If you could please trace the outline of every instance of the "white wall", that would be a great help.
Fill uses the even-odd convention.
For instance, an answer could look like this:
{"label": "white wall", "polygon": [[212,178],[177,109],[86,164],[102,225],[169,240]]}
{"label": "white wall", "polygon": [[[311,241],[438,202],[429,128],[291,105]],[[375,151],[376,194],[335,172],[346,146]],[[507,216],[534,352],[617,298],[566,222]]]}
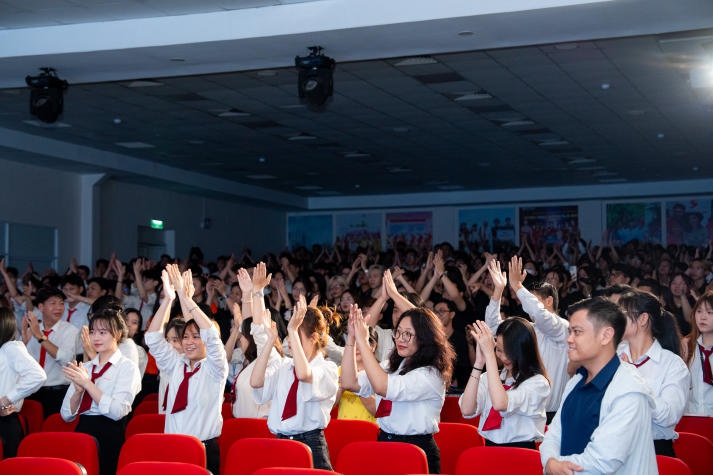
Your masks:
{"label": "white wall", "polygon": [[100,242],[97,247],[100,256],[108,257],[113,251],[124,261],[137,254],[138,226],[148,226],[152,218],[164,220],[164,229],[175,230],[176,255],[185,259],[191,246],[200,246],[208,261],[220,254],[227,254],[234,251],[239,258],[244,247],[250,247],[254,257],[259,257],[268,251],[277,252],[285,247],[286,220],[284,211],[227,201],[211,199],[205,199],[206,216],[211,218],[212,226],[206,230],[200,228],[199,224],[203,215],[204,198],[135,184],[125,183],[110,179],[100,184]]}
{"label": "white wall", "polygon": [[[3,159],[0,153],[0,220],[18,223],[56,227],[58,231],[58,243],[59,269],[64,269],[72,257],[79,255],[80,175]],[[36,269],[40,272],[44,269]]]}

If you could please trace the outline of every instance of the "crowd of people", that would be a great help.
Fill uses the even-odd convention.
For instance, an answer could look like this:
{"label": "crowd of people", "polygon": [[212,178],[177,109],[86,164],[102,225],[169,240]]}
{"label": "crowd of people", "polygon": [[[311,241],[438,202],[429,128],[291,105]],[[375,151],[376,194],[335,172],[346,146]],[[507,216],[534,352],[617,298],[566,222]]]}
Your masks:
{"label": "crowd of people", "polygon": [[519,248],[506,244],[495,250],[443,243],[424,250],[398,245],[388,250],[303,247],[254,259],[247,248],[240,257],[222,255],[209,262],[196,247],[185,260],[164,256],[157,262],[139,256],[125,263],[116,256],[98,260],[92,269],[73,260],[65,272],[35,272],[31,266],[22,273],[0,261],[0,429],[5,457],[14,455],[23,433],[18,414],[26,397],[41,402],[46,416],[58,412],[67,422],[79,418],[76,430],[96,436],[101,446],[101,475],[114,474],[127,418],[146,394],[158,392],[159,411],[166,414],[165,432],[194,435],[205,444],[209,470],[218,474],[222,402],[230,399],[235,417],[264,417],[275,436],[299,440],[311,447],[315,467],[332,469],[323,431],[337,405],[339,417],[377,421],[380,440],[410,442],[426,451],[430,473],[440,472],[440,454],[434,438],[446,394],[458,397],[463,418],[480,416],[478,430],[488,444],[533,448],[538,444],[546,473],[655,473],[655,454],[674,456],[675,427],[684,413],[713,416],[713,301],[712,242],[705,247],[659,246],[632,241],[618,247],[606,236],[597,247],[574,237],[561,246],[543,243],[536,248],[525,235]]}

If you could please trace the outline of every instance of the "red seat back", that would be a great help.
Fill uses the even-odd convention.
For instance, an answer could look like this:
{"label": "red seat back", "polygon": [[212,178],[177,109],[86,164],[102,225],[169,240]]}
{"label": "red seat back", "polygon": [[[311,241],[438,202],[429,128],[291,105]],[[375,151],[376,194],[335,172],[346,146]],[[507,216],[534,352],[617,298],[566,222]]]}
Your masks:
{"label": "red seat back", "polygon": [[267,423],[267,419],[261,418],[232,418],[230,419],[224,419],[221,435],[219,439],[219,446],[221,457],[221,473],[225,472],[224,471],[225,462],[230,446],[236,441],[243,438],[275,438],[268,428]]}
{"label": "red seat back", "polygon": [[23,402],[22,407],[19,414],[24,417],[27,423],[26,434],[28,434],[41,431],[41,429],[44,419],[44,411],[41,403],[37,401],[29,399],[25,399]]}
{"label": "red seat back", "polygon": [[331,419],[324,431],[325,437],[329,451],[330,459],[333,465],[337,461],[339,453],[343,447],[349,443],[359,441],[376,441],[378,436],[379,428],[377,424],[371,421],[342,419]]}
{"label": "red seat back", "polygon": [[459,396],[446,396],[444,402],[440,415],[440,422],[449,422],[462,423],[476,426],[477,428],[479,421],[479,416],[467,419],[463,417],[458,404]]}
{"label": "red seat back", "polygon": [[311,448],[301,442],[288,439],[264,438],[242,438],[234,442],[230,447],[226,456],[224,473],[231,475],[251,475],[257,470],[261,468],[279,466],[286,467],[313,468]]}
{"label": "red seat back", "polygon": [[697,434],[707,438],[707,439],[713,443],[713,417],[697,416],[683,416],[676,427],[676,432],[685,432]]}
{"label": "red seat back", "polygon": [[42,424],[41,429],[42,432],[74,432],[79,420],[78,416],[73,421],[69,422],[64,421],[59,413],[55,413],[50,415]]}
{"label": "red seat back", "polygon": [[120,453],[117,470],[129,463],[143,461],[159,461],[191,463],[206,468],[206,455],[205,448],[200,440],[192,436],[181,434],[147,433],[139,433],[126,438]]}
{"label": "red seat back", "polygon": [[165,414],[140,414],[138,415],[134,415],[127,425],[125,434],[125,438],[128,438],[133,435],[140,433],[163,433],[165,426]]}
{"label": "red seat back", "polygon": [[423,474],[428,473],[428,464],[425,452],[418,446],[402,442],[377,442],[360,441],[347,444],[341,449],[336,464],[336,471],[348,475],[394,475]]}
{"label": "red seat back", "polygon": [[0,472],[4,475],[34,475],[38,474],[55,475],[85,475],[85,473],[79,465],[71,461],[62,458],[42,457],[14,457],[0,461]]}
{"label": "red seat back", "polygon": [[66,459],[79,464],[86,470],[87,475],[99,475],[99,460],[97,442],[95,438],[85,433],[69,432],[39,432],[27,435],[21,442],[18,449],[18,457],[53,457]]}
{"label": "red seat back", "polygon": [[[455,475],[469,475],[477,472],[480,475],[542,475],[543,471],[539,451],[523,448],[482,446],[468,449],[461,454],[456,464]],[[506,465],[502,461],[507,461]]]}
{"label": "red seat back", "polygon": [[440,450],[441,470],[441,474],[454,474],[458,458],[460,454],[469,448],[483,446],[484,442],[476,427],[469,424],[442,422],[439,425],[439,432],[434,434],[434,438]]}
{"label": "red seat back", "polygon": [[709,475],[713,469],[713,443],[701,435],[683,432],[678,432],[679,437],[674,442],[674,450],[678,458],[688,465],[693,475]]}
{"label": "red seat back", "polygon": [[677,458],[659,455],[656,456],[659,475],[692,475],[690,468],[681,460]]}
{"label": "red seat back", "polygon": [[123,466],[117,473],[117,475],[157,475],[161,474],[182,475],[211,475],[207,469],[194,464],[176,462],[154,461],[143,461],[141,462],[133,462]]}

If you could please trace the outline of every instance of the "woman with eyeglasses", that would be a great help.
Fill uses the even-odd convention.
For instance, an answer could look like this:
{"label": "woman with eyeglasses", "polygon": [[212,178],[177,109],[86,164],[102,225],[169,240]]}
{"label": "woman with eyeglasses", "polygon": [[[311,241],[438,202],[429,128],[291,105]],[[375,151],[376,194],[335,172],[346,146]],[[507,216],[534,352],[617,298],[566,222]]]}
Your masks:
{"label": "woman with eyeglasses", "polygon": [[[521,317],[511,317],[502,321],[498,327],[495,338],[485,322],[477,321],[467,329],[477,343],[475,364],[459,403],[463,417],[470,418],[480,415],[478,430],[488,446],[504,446],[536,449],[535,443],[544,437],[546,418],[546,403],[551,391],[551,385],[539,354],[535,332],[532,324]],[[503,363],[502,372],[498,368],[498,359]]]}
{"label": "woman with eyeglasses", "polygon": [[[447,386],[450,382],[453,368],[454,352],[446,337],[442,324],[433,312],[424,308],[415,308],[405,311],[400,317],[394,331],[395,346],[388,359],[380,364],[370,349],[368,325],[360,310],[354,305],[350,313],[348,338],[342,363],[342,387],[364,398],[376,393],[376,416],[380,429],[378,441],[405,442],[416,445],[425,451],[428,461],[429,473],[440,473],[440,452],[432,436],[437,431]],[[356,349],[360,352],[364,370],[357,372]]]}

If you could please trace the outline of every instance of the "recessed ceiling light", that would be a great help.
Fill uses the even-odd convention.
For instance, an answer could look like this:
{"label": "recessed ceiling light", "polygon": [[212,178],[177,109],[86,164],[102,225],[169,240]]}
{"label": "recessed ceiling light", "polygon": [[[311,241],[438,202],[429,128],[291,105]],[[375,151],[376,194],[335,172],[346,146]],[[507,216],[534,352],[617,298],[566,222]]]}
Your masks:
{"label": "recessed ceiling light", "polygon": [[489,162],[481,162],[477,163],[477,166],[482,168],[486,168],[491,166],[491,163]]}
{"label": "recessed ceiling light", "polygon": [[477,92],[467,93],[455,98],[454,101],[462,101],[483,100],[492,99],[492,95],[484,91],[475,91]]}
{"label": "recessed ceiling light", "polygon": [[260,163],[264,163],[266,162],[266,158],[264,156],[260,156],[258,159],[259,164]]}
{"label": "recessed ceiling light", "polygon": [[570,157],[566,159],[565,159],[568,164],[573,165],[585,164],[592,163],[596,162],[596,160],[592,158],[584,157]]}
{"label": "recessed ceiling light", "polygon": [[273,77],[277,75],[278,73],[277,71],[273,70],[261,70],[261,71],[256,72],[257,76],[264,77]]}
{"label": "recessed ceiling light", "polygon": [[605,183],[610,184],[628,182],[628,179],[624,178],[604,178],[599,180],[600,183]]}
{"label": "recessed ceiling light", "polygon": [[697,172],[701,169],[697,166],[693,166],[692,169],[692,171]]}
{"label": "recessed ceiling light", "polygon": [[354,184],[354,188],[357,189],[358,189],[362,186],[361,185],[357,183],[358,184]]}
{"label": "recessed ceiling light", "polygon": [[348,152],[345,152],[343,156],[346,158],[362,158],[372,156],[368,153],[359,151],[352,151]]}
{"label": "recessed ceiling light", "polygon": [[173,62],[185,62],[186,60],[185,58],[175,57],[174,58],[170,58],[170,61]]}
{"label": "recessed ceiling light", "polygon": [[386,170],[390,173],[394,173],[394,174],[411,172],[413,170],[411,169],[406,167],[402,167],[396,166],[395,167],[391,167]]}
{"label": "recessed ceiling light", "polygon": [[662,139],[665,138],[665,134],[663,133],[658,133],[657,136],[658,139]]}
{"label": "recessed ceiling light", "polygon": [[287,109],[297,109],[304,108],[306,107],[302,104],[290,104],[286,105],[280,106],[280,108]]}
{"label": "recessed ceiling light", "polygon": [[549,140],[541,141],[538,145],[543,147],[558,146],[569,145],[569,142],[565,140],[551,139],[553,140]]}
{"label": "recessed ceiling light", "polygon": [[316,137],[306,133],[302,132],[299,132],[301,133],[289,137],[288,140],[291,141],[303,141],[316,140]]}
{"label": "recessed ceiling light", "polygon": [[5,94],[12,95],[19,95],[22,90],[20,89],[8,89],[1,91]]}
{"label": "recessed ceiling light", "polygon": [[26,124],[42,128],[67,128],[72,126],[67,123],[61,122],[47,123],[42,121],[36,120],[24,120],[23,122]]}
{"label": "recessed ceiling light", "polygon": [[235,108],[231,108],[227,110],[221,110],[223,111],[218,113],[218,117],[246,117],[251,116],[251,114],[242,110]]}
{"label": "recessed ceiling light", "polygon": [[602,83],[601,83],[600,87],[602,90],[606,90],[610,89],[611,86],[610,83],[604,82]]}
{"label": "recessed ceiling light", "polygon": [[196,139],[191,139],[193,140],[188,140],[188,143],[192,145],[201,145],[205,143],[205,141],[204,140]]}
{"label": "recessed ceiling light", "polygon": [[122,147],[132,149],[138,149],[155,148],[155,146],[147,143],[136,141],[133,142],[116,142],[115,144]]}
{"label": "recessed ceiling light", "polygon": [[122,119],[117,117],[115,118],[114,118],[112,122],[116,125],[118,125],[122,123]]}
{"label": "recessed ceiling light", "polygon": [[432,64],[436,64],[438,62],[433,58],[425,56],[418,56],[416,57],[412,57],[403,59],[395,63],[394,65],[399,67],[406,66],[412,66]]}
{"label": "recessed ceiling light", "polygon": [[606,167],[602,166],[588,166],[586,167],[577,167],[576,170],[581,171],[591,171],[602,170],[606,170]]}
{"label": "recessed ceiling light", "polygon": [[163,86],[164,84],[160,82],[153,80],[148,79],[146,80],[136,80],[131,82],[126,85],[128,87],[134,88],[143,87],[150,87]]}
{"label": "recessed ceiling light", "polygon": [[615,176],[619,174],[617,172],[607,171],[598,171],[592,174],[596,177],[600,177]]}
{"label": "recessed ceiling light", "polygon": [[322,188],[321,186],[313,185],[302,185],[294,187],[296,188],[296,189],[304,191],[312,191],[321,190]]}
{"label": "recessed ceiling light", "polygon": [[469,30],[466,30],[458,32],[458,36],[464,37],[469,36],[473,36],[474,34],[474,32]]}
{"label": "recessed ceiling light", "polygon": [[513,121],[508,121],[501,124],[501,127],[511,127],[526,126],[535,125],[535,122],[531,120],[511,120]]}
{"label": "recessed ceiling light", "polygon": [[266,174],[251,174],[253,175],[248,175],[245,177],[255,180],[267,180],[276,179],[277,177],[272,175]]}
{"label": "recessed ceiling light", "polygon": [[555,45],[555,48],[559,50],[570,50],[577,49],[578,45],[575,43],[561,43],[563,44],[559,44]]}
{"label": "recessed ceiling light", "polygon": [[437,188],[444,191],[450,191],[464,189],[464,187],[460,185],[441,185],[443,186],[438,186]]}

